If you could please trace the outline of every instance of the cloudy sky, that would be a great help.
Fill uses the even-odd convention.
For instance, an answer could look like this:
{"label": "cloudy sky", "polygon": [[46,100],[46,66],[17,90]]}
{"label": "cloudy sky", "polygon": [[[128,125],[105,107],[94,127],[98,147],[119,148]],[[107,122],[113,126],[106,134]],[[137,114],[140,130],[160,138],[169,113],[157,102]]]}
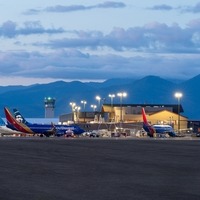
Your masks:
{"label": "cloudy sky", "polygon": [[18,0],[15,2],[12,0],[0,1],[0,42],[1,46],[0,53],[0,85],[12,85],[16,84],[27,85],[36,83],[51,82],[57,80],[61,80],[100,81],[112,78],[127,77],[143,77],[147,75],[157,75],[163,78],[178,79],[184,80],[200,74],[200,0],[148,0],[144,1],[132,0],[115,1],[85,0],[38,0],[30,1]]}

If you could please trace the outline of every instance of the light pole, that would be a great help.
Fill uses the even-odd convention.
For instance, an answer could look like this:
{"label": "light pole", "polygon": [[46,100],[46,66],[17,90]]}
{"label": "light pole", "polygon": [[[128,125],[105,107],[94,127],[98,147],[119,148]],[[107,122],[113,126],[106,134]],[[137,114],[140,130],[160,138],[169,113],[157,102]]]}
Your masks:
{"label": "light pole", "polygon": [[127,95],[127,93],[125,92],[119,92],[121,93],[117,93],[117,96],[121,97],[120,98],[120,122],[122,122],[122,101],[123,97],[126,97]]}
{"label": "light pole", "polygon": [[81,106],[75,106],[74,110],[76,111],[76,120],[74,121],[79,122],[79,112],[81,108],[79,107]]}
{"label": "light pole", "polygon": [[74,108],[76,105],[76,103],[74,102],[70,102],[70,104],[72,111],[72,121],[74,121]]}
{"label": "light pole", "polygon": [[96,105],[91,105],[91,108],[93,108],[94,113],[97,107]]}
{"label": "light pole", "polygon": [[178,100],[178,133],[180,133],[180,101],[182,97],[182,93],[181,92],[177,92],[176,91],[175,96]]}
{"label": "light pole", "polygon": [[100,105],[101,97],[100,96],[96,96],[96,100],[98,101],[98,109],[100,112]]}
{"label": "light pole", "polygon": [[83,109],[84,115],[84,123],[85,121],[86,114],[85,110],[85,106],[87,103],[87,101],[83,100],[80,102],[83,104],[84,110]]}
{"label": "light pole", "polygon": [[115,96],[115,94],[109,94],[109,96],[111,100],[111,116],[110,116],[112,119],[113,107],[113,99]]}
{"label": "light pole", "polygon": [[98,106],[97,110],[98,112],[97,117],[99,122],[100,117],[100,113],[101,111],[100,107],[101,103],[101,97],[100,96],[96,96],[96,100],[98,101]]}

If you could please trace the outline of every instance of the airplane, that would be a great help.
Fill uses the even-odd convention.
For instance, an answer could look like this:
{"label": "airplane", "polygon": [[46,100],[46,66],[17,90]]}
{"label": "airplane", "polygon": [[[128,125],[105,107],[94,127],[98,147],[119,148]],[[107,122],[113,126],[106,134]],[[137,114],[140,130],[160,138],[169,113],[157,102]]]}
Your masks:
{"label": "airplane", "polygon": [[1,117],[0,119],[0,135],[3,136],[8,135],[6,136],[11,135],[9,136],[17,134],[21,134],[23,133],[16,130],[14,130],[10,128],[9,127],[4,121]]}
{"label": "airplane", "polygon": [[14,113],[15,117],[14,118],[8,108],[5,107],[4,110],[7,122],[11,128],[18,130],[18,131],[26,133],[36,135],[34,134],[39,134],[41,137],[44,136],[48,137],[52,135],[59,136],[67,135],[69,132],[73,132],[74,135],[80,135],[85,131],[76,125],[56,125],[52,123],[50,124],[45,124],[31,123],[27,121],[26,120],[20,113],[17,109],[14,109]]}
{"label": "airplane", "polygon": [[161,124],[157,125],[153,125],[149,124],[148,120],[147,122],[146,112],[145,114],[145,110],[146,109],[142,108],[143,125],[143,129],[146,131],[148,136],[152,137],[156,137],[157,135],[161,137],[166,135],[167,134],[172,137],[176,137],[177,136],[174,131],[172,127],[173,126],[167,125],[163,125]]}

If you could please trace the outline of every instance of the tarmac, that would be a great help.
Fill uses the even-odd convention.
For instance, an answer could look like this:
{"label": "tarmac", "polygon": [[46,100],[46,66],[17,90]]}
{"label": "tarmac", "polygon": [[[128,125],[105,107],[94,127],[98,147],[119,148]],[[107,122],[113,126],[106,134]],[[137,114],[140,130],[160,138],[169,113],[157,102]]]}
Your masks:
{"label": "tarmac", "polygon": [[70,138],[10,138],[0,138],[0,199],[5,200],[73,200],[77,199],[82,200],[185,200],[200,200],[200,140],[164,139],[120,139],[116,138],[110,139],[90,138],[86,139]]}

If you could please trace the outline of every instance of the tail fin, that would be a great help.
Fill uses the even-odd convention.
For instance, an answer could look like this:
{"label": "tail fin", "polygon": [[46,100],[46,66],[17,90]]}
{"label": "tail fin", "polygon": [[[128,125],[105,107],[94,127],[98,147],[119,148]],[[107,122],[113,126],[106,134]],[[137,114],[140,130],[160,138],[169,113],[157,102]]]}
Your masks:
{"label": "tail fin", "polygon": [[150,137],[154,137],[154,135],[156,132],[154,128],[152,127],[154,126],[152,126],[148,123],[146,115],[145,110],[146,109],[142,108],[142,112],[143,122],[143,128],[147,133]]}
{"label": "tail fin", "polygon": [[12,127],[16,130],[21,131],[19,132],[29,133],[33,133],[33,131],[26,125],[22,123],[21,123],[14,118],[8,109],[8,108],[5,107],[4,110],[8,126],[9,124],[11,128]]}
{"label": "tail fin", "polygon": [[0,118],[0,126],[5,126],[6,124],[2,118]]}
{"label": "tail fin", "polygon": [[16,108],[13,109],[13,110],[15,118],[18,122],[26,124],[28,124],[30,123],[26,121],[26,120]]}
{"label": "tail fin", "polygon": [[146,117],[145,109],[143,108],[142,107],[142,112],[143,122],[144,124],[149,125],[149,124]]}

